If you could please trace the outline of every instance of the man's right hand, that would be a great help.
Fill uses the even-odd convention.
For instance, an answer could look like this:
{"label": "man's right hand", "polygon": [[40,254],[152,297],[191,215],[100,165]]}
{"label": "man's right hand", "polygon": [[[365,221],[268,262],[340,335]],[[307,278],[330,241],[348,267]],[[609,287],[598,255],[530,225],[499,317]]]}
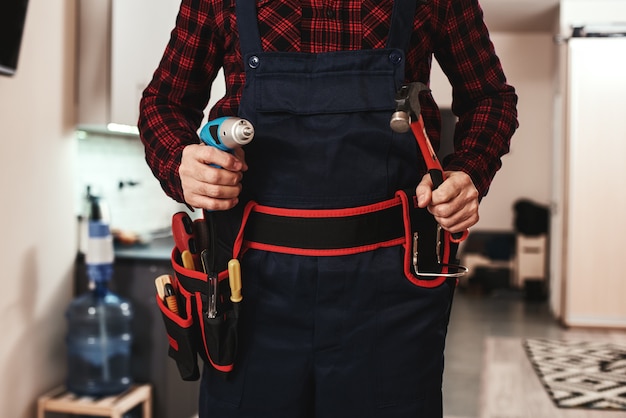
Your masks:
{"label": "man's right hand", "polygon": [[221,210],[227,210],[235,206],[238,202],[238,198],[241,191],[241,181],[244,173],[248,168],[245,162],[245,155],[243,149],[236,149],[234,155],[216,148],[202,144],[195,144],[184,147],[179,171],[185,202],[193,207],[212,211]]}

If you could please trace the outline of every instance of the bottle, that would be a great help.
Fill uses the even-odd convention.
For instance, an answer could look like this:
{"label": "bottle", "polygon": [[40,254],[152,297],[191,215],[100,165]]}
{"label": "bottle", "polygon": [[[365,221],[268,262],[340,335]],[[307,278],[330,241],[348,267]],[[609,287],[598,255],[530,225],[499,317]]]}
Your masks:
{"label": "bottle", "polygon": [[68,390],[80,396],[105,396],[118,394],[129,388],[132,382],[130,370],[132,336],[131,332],[132,308],[129,302],[109,290],[108,285],[113,273],[113,243],[108,221],[108,212],[102,199],[93,196],[89,215],[87,252],[85,258],[90,287],[90,291],[77,297],[71,302],[66,311],[68,330],[66,341],[67,347],[68,374],[66,384]]}
{"label": "bottle", "polygon": [[78,254],[84,257],[87,253],[88,237],[88,229],[90,209],[94,198],[90,185],[87,185],[85,189],[85,193],[82,198],[80,212],[77,218],[78,220]]}

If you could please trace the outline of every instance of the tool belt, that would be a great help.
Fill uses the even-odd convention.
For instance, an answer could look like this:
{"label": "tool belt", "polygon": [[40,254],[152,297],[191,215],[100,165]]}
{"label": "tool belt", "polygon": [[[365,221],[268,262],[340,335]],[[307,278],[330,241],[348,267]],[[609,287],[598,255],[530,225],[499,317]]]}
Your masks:
{"label": "tool belt", "polygon": [[414,189],[397,192],[392,199],[369,205],[343,209],[287,209],[270,207],[251,202],[244,209],[242,225],[235,241],[234,252],[238,253],[252,249],[306,256],[341,256],[401,245],[405,250],[405,274],[410,281],[419,286],[434,287],[441,285],[447,277],[459,277],[467,271],[457,264],[456,256],[457,244],[450,239],[450,234],[441,228],[427,209],[418,207]]}
{"label": "tool belt", "polygon": [[367,251],[386,245],[392,245],[402,238],[404,234],[402,207],[395,201],[388,201],[378,204],[355,208],[332,210],[300,210],[273,208],[252,203],[244,213],[245,228],[243,245],[245,249],[252,248],[291,254],[316,256],[321,255],[344,255]]}
{"label": "tool belt", "polygon": [[[441,285],[448,278],[461,276],[467,269],[457,265],[455,257],[457,246],[439,226],[432,215],[425,209],[418,208],[414,190],[398,192],[389,200],[369,205],[343,209],[287,209],[264,206],[252,201],[245,206],[241,225],[233,246],[233,258],[240,258],[249,250],[258,250],[303,256],[342,256],[396,246],[404,247],[403,265],[406,278],[416,286],[432,288]],[[217,308],[218,315],[212,318],[207,315],[209,299],[209,275],[202,271],[184,267],[182,250],[176,246],[172,252],[171,261],[175,274],[171,281],[178,298],[179,314],[171,312],[158,295],[157,302],[162,312],[170,344],[169,355],[176,360],[181,377],[185,380],[199,379],[198,356],[217,371],[227,374],[233,369],[237,350],[237,324],[240,313],[245,315],[245,302],[233,303],[230,299],[229,273],[225,270],[217,274],[218,291]],[[245,271],[243,271],[243,287],[245,296]]]}

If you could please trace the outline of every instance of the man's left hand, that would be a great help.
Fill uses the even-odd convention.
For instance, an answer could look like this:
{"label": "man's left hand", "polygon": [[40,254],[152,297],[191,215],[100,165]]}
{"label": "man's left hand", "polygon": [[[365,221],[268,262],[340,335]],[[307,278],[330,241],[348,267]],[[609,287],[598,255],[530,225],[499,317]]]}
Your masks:
{"label": "man's left hand", "polygon": [[445,172],[445,180],[436,190],[432,190],[433,183],[429,173],[424,176],[416,189],[416,193],[419,207],[423,208],[427,207],[429,212],[433,215],[438,223],[446,230],[452,233],[462,232],[474,225],[478,222],[479,194],[469,175],[460,171]]}

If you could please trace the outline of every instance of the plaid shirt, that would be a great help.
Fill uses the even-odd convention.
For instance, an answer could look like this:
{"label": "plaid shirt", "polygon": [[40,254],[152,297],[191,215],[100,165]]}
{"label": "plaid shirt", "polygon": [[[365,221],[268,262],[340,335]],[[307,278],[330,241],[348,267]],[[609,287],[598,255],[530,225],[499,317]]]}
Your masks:
{"label": "plaid shirt", "polygon": [[[516,104],[517,97],[513,88],[508,85],[484,24],[478,0],[416,0],[418,4],[411,41],[406,62],[406,80],[428,83],[433,54],[453,86],[453,112],[460,118],[455,133],[455,152],[445,161],[445,169],[464,171],[470,175],[481,196],[485,195],[493,177],[501,165],[501,156],[508,152],[510,139],[517,126]],[[236,25],[234,0],[183,0],[174,30],[161,62],[143,95],[139,123],[141,138],[146,148],[146,160],[167,194],[178,201],[184,202],[178,172],[183,149],[187,144],[198,143],[196,132],[203,118],[203,112],[208,102],[211,85],[219,69],[224,66],[226,94],[210,112],[210,118],[236,114],[245,78]],[[393,0],[257,0],[259,26],[264,50],[315,53],[385,47],[390,25]],[[422,114],[434,147],[438,146],[440,118],[435,104],[423,103]]]}

